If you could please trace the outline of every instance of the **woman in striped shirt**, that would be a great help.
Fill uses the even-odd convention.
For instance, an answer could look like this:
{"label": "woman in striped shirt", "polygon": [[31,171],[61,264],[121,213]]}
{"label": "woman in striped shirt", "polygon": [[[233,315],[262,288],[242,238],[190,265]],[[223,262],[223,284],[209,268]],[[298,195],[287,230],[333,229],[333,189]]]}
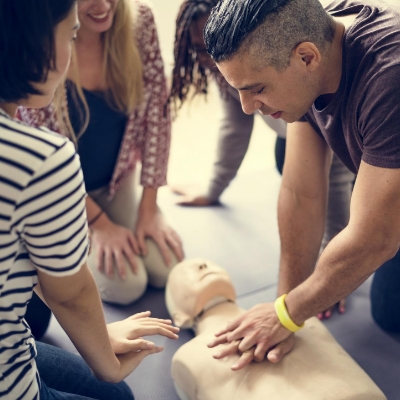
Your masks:
{"label": "woman in striped shirt", "polygon": [[[2,53],[0,60],[0,332],[0,398],[5,399],[132,399],[131,390],[122,381],[148,355],[163,350],[150,342],[138,338],[155,332],[174,339],[177,330],[167,321],[148,318],[150,313],[143,313],[121,323],[129,332],[129,338],[124,338],[118,326],[112,325],[107,332],[98,291],[86,263],[88,248],[85,203],[86,196],[80,164],[73,145],[66,139],[47,130],[29,127],[13,119],[18,106],[44,107],[52,100],[56,88],[61,82],[70,62],[71,46],[78,28],[76,1],[30,0],[0,0],[0,46]],[[34,290],[42,296],[86,362],[79,357],[45,344],[36,343],[24,318],[27,304]]]}

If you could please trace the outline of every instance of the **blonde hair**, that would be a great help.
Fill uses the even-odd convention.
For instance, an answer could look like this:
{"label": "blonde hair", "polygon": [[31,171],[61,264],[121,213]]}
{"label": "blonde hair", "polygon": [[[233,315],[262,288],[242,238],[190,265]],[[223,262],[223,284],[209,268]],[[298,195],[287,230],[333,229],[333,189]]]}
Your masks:
{"label": "blonde hair", "polygon": [[77,149],[78,138],[83,134],[87,127],[89,122],[89,108],[80,83],[79,74],[77,64],[77,55],[75,46],[73,46],[72,51],[71,62],[69,70],[69,77],[73,80],[74,84],[69,85],[70,92],[74,103],[83,105],[83,110],[79,105],[77,108],[79,119],[80,119],[81,127],[78,133],[75,132],[69,117],[68,106],[66,95],[66,87],[67,83],[65,79],[62,85],[60,84],[55,93],[53,103],[55,107],[55,113],[60,129],[60,133],[70,138]]}
{"label": "blonde hair", "polygon": [[129,114],[141,104],[143,87],[142,69],[142,63],[138,47],[136,42],[135,27],[135,8],[132,0],[119,0],[114,17],[113,25],[104,35],[104,45],[103,74],[108,89],[106,93],[106,99],[109,105],[115,109],[124,113]]}
{"label": "blonde hair", "polygon": [[[141,104],[143,96],[143,70],[141,56],[137,45],[135,27],[136,8],[133,0],[118,0],[113,22],[110,29],[103,34],[104,47],[103,66],[103,75],[107,89],[104,94],[107,102],[111,108],[127,115],[134,111]],[[83,110],[77,106],[82,127],[78,133],[75,132],[70,121],[67,106],[65,84],[57,90],[54,102],[56,107],[56,115],[60,125],[61,132],[67,134],[77,147],[77,141],[86,129],[90,118],[89,109],[80,83],[77,65],[76,51],[73,51],[72,60],[68,77],[75,83],[71,87],[71,95],[75,104],[83,105]]]}

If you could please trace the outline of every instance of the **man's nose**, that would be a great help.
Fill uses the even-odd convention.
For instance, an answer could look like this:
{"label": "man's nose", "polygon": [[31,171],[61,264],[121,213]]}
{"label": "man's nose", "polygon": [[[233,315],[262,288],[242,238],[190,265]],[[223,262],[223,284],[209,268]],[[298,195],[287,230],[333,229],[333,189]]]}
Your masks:
{"label": "man's nose", "polygon": [[257,100],[256,100],[249,94],[240,92],[240,99],[243,111],[245,113],[249,115],[253,114],[253,113],[259,109],[262,105],[261,101]]}

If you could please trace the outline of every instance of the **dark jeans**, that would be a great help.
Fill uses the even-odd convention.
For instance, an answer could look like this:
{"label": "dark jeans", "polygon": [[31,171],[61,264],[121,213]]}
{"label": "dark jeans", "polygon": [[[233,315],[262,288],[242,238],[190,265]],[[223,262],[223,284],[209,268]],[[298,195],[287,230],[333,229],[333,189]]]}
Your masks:
{"label": "dark jeans", "polygon": [[379,268],[375,273],[371,288],[371,307],[372,315],[376,323],[384,330],[393,333],[400,333],[400,250],[394,258],[388,261]]}
{"label": "dark jeans", "polygon": [[40,340],[46,331],[49,325],[51,317],[51,311],[43,301],[33,292],[32,298],[28,304],[25,319],[31,329],[31,331],[36,340]]}
{"label": "dark jeans", "polygon": [[125,382],[115,384],[103,382],[96,379],[83,359],[76,355],[59,348],[39,342],[36,342],[38,354],[36,362],[41,380],[40,400],[77,400],[81,399],[92,400],[135,400],[131,391]]}

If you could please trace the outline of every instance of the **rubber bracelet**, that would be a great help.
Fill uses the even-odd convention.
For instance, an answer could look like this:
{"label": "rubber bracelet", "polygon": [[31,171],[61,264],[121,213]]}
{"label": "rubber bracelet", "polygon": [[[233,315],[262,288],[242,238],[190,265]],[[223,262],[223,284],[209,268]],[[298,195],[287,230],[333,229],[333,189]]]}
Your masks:
{"label": "rubber bracelet", "polygon": [[96,222],[104,212],[102,209],[91,221],[88,221],[88,226],[89,226]]}
{"label": "rubber bracelet", "polygon": [[278,298],[277,298],[274,304],[275,311],[279,320],[283,327],[284,327],[293,333],[296,332],[304,326],[304,322],[301,326],[296,325],[291,318],[286,307],[285,300],[287,294],[285,294]]}

